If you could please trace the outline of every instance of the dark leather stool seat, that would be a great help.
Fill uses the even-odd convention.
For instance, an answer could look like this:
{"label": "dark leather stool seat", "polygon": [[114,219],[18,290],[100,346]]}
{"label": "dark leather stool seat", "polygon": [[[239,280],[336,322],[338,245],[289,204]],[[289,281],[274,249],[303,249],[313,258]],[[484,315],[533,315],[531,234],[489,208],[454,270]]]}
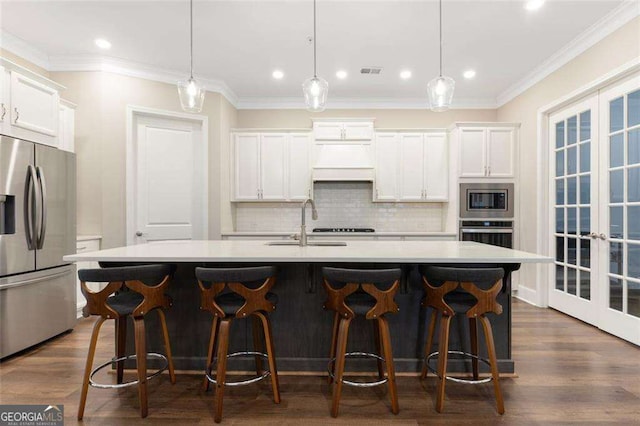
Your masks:
{"label": "dark leather stool seat", "polygon": [[[170,265],[147,265],[119,263],[100,269],[85,269],[77,271],[81,284],[81,290],[87,301],[83,311],[85,317],[92,315],[99,317],[94,326],[88,353],[78,413],[79,421],[83,417],[89,385],[100,388],[119,388],[138,384],[141,417],[146,417],[148,412],[147,395],[147,380],[158,375],[168,366],[171,383],[175,383],[175,376],[167,327],[164,312],[171,304],[171,300],[165,293],[174,270]],[[93,369],[93,361],[99,333],[102,325],[108,319],[114,319],[116,327],[116,358]],[[146,352],[145,327],[144,317],[152,311],[156,311],[159,317],[165,345],[166,355]],[[116,363],[116,385],[95,383],[92,378],[96,372],[112,364]],[[135,333],[135,355],[125,356],[127,319],[133,318]],[[123,383],[124,361],[135,358],[137,366],[137,381]],[[165,362],[165,366],[150,376],[147,375],[147,357],[158,358]],[[93,291],[87,287],[87,282],[108,283],[101,291]]]}
{"label": "dark leather stool seat", "polygon": [[[331,412],[333,417],[337,417],[341,392],[343,384],[365,387],[388,383],[391,403],[391,411],[396,415],[399,411],[393,357],[388,323],[386,317],[386,313],[395,313],[399,310],[394,298],[398,289],[401,273],[401,269],[359,270],[324,267],[322,271],[324,279],[324,286],[328,296],[324,306],[325,309],[334,311],[333,335],[330,355],[329,382],[333,384],[333,400]],[[347,352],[347,340],[350,321],[359,315],[373,321],[375,342],[378,354],[371,354],[359,352]],[[365,383],[348,381],[344,379],[345,359],[351,356],[362,356],[376,359],[378,366],[378,381]]]}
{"label": "dark leather stool seat", "polygon": [[[243,385],[252,383],[270,376],[272,385],[274,403],[280,403],[279,387],[271,328],[268,313],[275,310],[278,299],[277,295],[270,292],[276,280],[276,268],[269,266],[263,267],[235,268],[196,268],[195,273],[201,293],[201,309],[211,312],[213,317],[204,382],[207,391],[211,382],[216,386],[214,401],[214,420],[217,424],[222,419],[223,397],[225,385]],[[228,353],[230,326],[233,319],[252,317],[253,325],[254,351]],[[227,359],[238,355],[251,355],[255,356],[257,377],[251,379],[232,383],[226,381],[226,373]],[[216,343],[217,347],[216,373],[214,378],[212,368]],[[270,370],[262,372],[262,361],[266,357]]]}
{"label": "dark leather stool seat", "polygon": [[[499,384],[499,376],[492,330],[486,313],[502,314],[502,308],[496,298],[502,288],[505,271],[501,268],[492,268],[437,266],[424,266],[420,268],[426,295],[421,304],[432,309],[425,349],[425,361],[422,373],[422,378],[426,377],[429,370],[436,371],[438,378],[438,383],[436,403],[436,410],[441,413],[444,407],[445,385],[447,378],[458,382],[476,384],[493,381],[498,414],[504,414],[504,404]],[[453,316],[459,314],[468,317],[469,324],[471,353],[449,350],[448,344],[450,323]],[[472,359],[473,379],[454,378],[447,376],[447,359],[452,352]],[[478,320],[483,327],[489,360],[479,357],[478,349],[477,326]],[[478,361],[488,364],[491,369],[491,378],[479,380]],[[436,324],[440,319],[439,348],[437,352],[431,352]],[[430,358],[438,358],[437,370],[433,370],[429,365]]]}

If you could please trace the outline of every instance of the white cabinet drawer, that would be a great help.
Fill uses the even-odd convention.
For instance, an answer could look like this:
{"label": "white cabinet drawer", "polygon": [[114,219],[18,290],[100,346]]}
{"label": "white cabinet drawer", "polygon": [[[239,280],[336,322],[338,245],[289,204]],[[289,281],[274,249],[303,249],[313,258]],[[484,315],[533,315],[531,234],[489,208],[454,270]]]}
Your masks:
{"label": "white cabinet drawer", "polygon": [[83,253],[87,252],[98,251],[100,248],[100,240],[94,240],[77,241],[76,246],[76,252],[79,253]]}

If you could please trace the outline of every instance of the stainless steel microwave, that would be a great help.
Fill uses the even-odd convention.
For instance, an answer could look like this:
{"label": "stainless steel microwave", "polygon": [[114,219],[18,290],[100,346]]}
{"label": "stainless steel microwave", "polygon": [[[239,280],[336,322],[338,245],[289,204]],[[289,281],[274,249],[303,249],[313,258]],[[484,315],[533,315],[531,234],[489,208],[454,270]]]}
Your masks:
{"label": "stainless steel microwave", "polygon": [[511,183],[460,183],[460,218],[514,218],[514,185]]}

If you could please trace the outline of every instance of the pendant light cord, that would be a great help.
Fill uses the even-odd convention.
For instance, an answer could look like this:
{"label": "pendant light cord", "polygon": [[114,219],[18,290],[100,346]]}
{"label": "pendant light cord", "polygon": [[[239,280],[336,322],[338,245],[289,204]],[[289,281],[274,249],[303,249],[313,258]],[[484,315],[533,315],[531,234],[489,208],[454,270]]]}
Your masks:
{"label": "pendant light cord", "polygon": [[317,77],[317,64],[316,43],[316,0],[314,0],[313,3],[313,32],[314,54],[314,78]]}
{"label": "pendant light cord", "polygon": [[190,78],[193,79],[193,0],[190,0]]}
{"label": "pendant light cord", "polygon": [[440,77],[442,77],[442,26],[442,0],[439,0],[439,29],[440,49]]}

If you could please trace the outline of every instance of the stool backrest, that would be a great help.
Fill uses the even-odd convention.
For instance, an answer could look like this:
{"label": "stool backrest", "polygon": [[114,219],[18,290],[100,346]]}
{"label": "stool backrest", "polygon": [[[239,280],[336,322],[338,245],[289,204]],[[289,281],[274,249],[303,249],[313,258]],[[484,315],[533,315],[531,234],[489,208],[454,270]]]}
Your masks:
{"label": "stool backrest", "polygon": [[496,298],[503,285],[502,280],[505,274],[503,268],[465,268],[446,266],[421,266],[420,270],[427,293],[426,305],[454,312],[444,300],[444,296],[450,293],[463,292],[472,294],[477,299],[477,303],[466,312],[467,316],[471,317],[483,314],[487,312],[502,313],[502,307],[497,302]]}
{"label": "stool backrest", "polygon": [[[163,264],[154,264],[146,265],[127,266],[93,269],[82,269],[78,271],[78,276],[81,283],[81,290],[87,301],[83,312],[86,316],[91,315],[100,315],[107,318],[114,318],[118,316],[117,312],[108,305],[107,300],[115,292],[125,289],[129,289],[143,296],[143,300],[133,311],[132,316],[140,316],[158,307],[170,307],[171,299],[164,294],[169,282],[172,271],[172,266]],[[96,292],[87,287],[86,282],[108,282],[107,286],[101,290]]]}
{"label": "stool backrest", "polygon": [[355,314],[345,301],[348,296],[359,291],[366,293],[376,299],[376,305],[365,314],[368,319],[376,318],[383,314],[390,312],[396,313],[399,309],[394,299],[402,273],[401,269],[397,268],[392,269],[366,270],[323,267],[322,270],[324,287],[327,292],[328,297],[324,305],[325,309],[330,309],[346,317],[353,318]]}
{"label": "stool backrest", "polygon": [[[276,307],[265,297],[275,283],[277,269],[273,266],[264,266],[262,267],[230,268],[210,268],[196,267],[195,273],[201,292],[201,309],[209,311],[221,318],[225,316],[223,309],[217,304],[215,298],[227,289],[243,298],[245,302],[235,314],[236,317],[244,317],[253,312],[258,311],[272,312]],[[211,283],[208,287],[206,283]]]}

